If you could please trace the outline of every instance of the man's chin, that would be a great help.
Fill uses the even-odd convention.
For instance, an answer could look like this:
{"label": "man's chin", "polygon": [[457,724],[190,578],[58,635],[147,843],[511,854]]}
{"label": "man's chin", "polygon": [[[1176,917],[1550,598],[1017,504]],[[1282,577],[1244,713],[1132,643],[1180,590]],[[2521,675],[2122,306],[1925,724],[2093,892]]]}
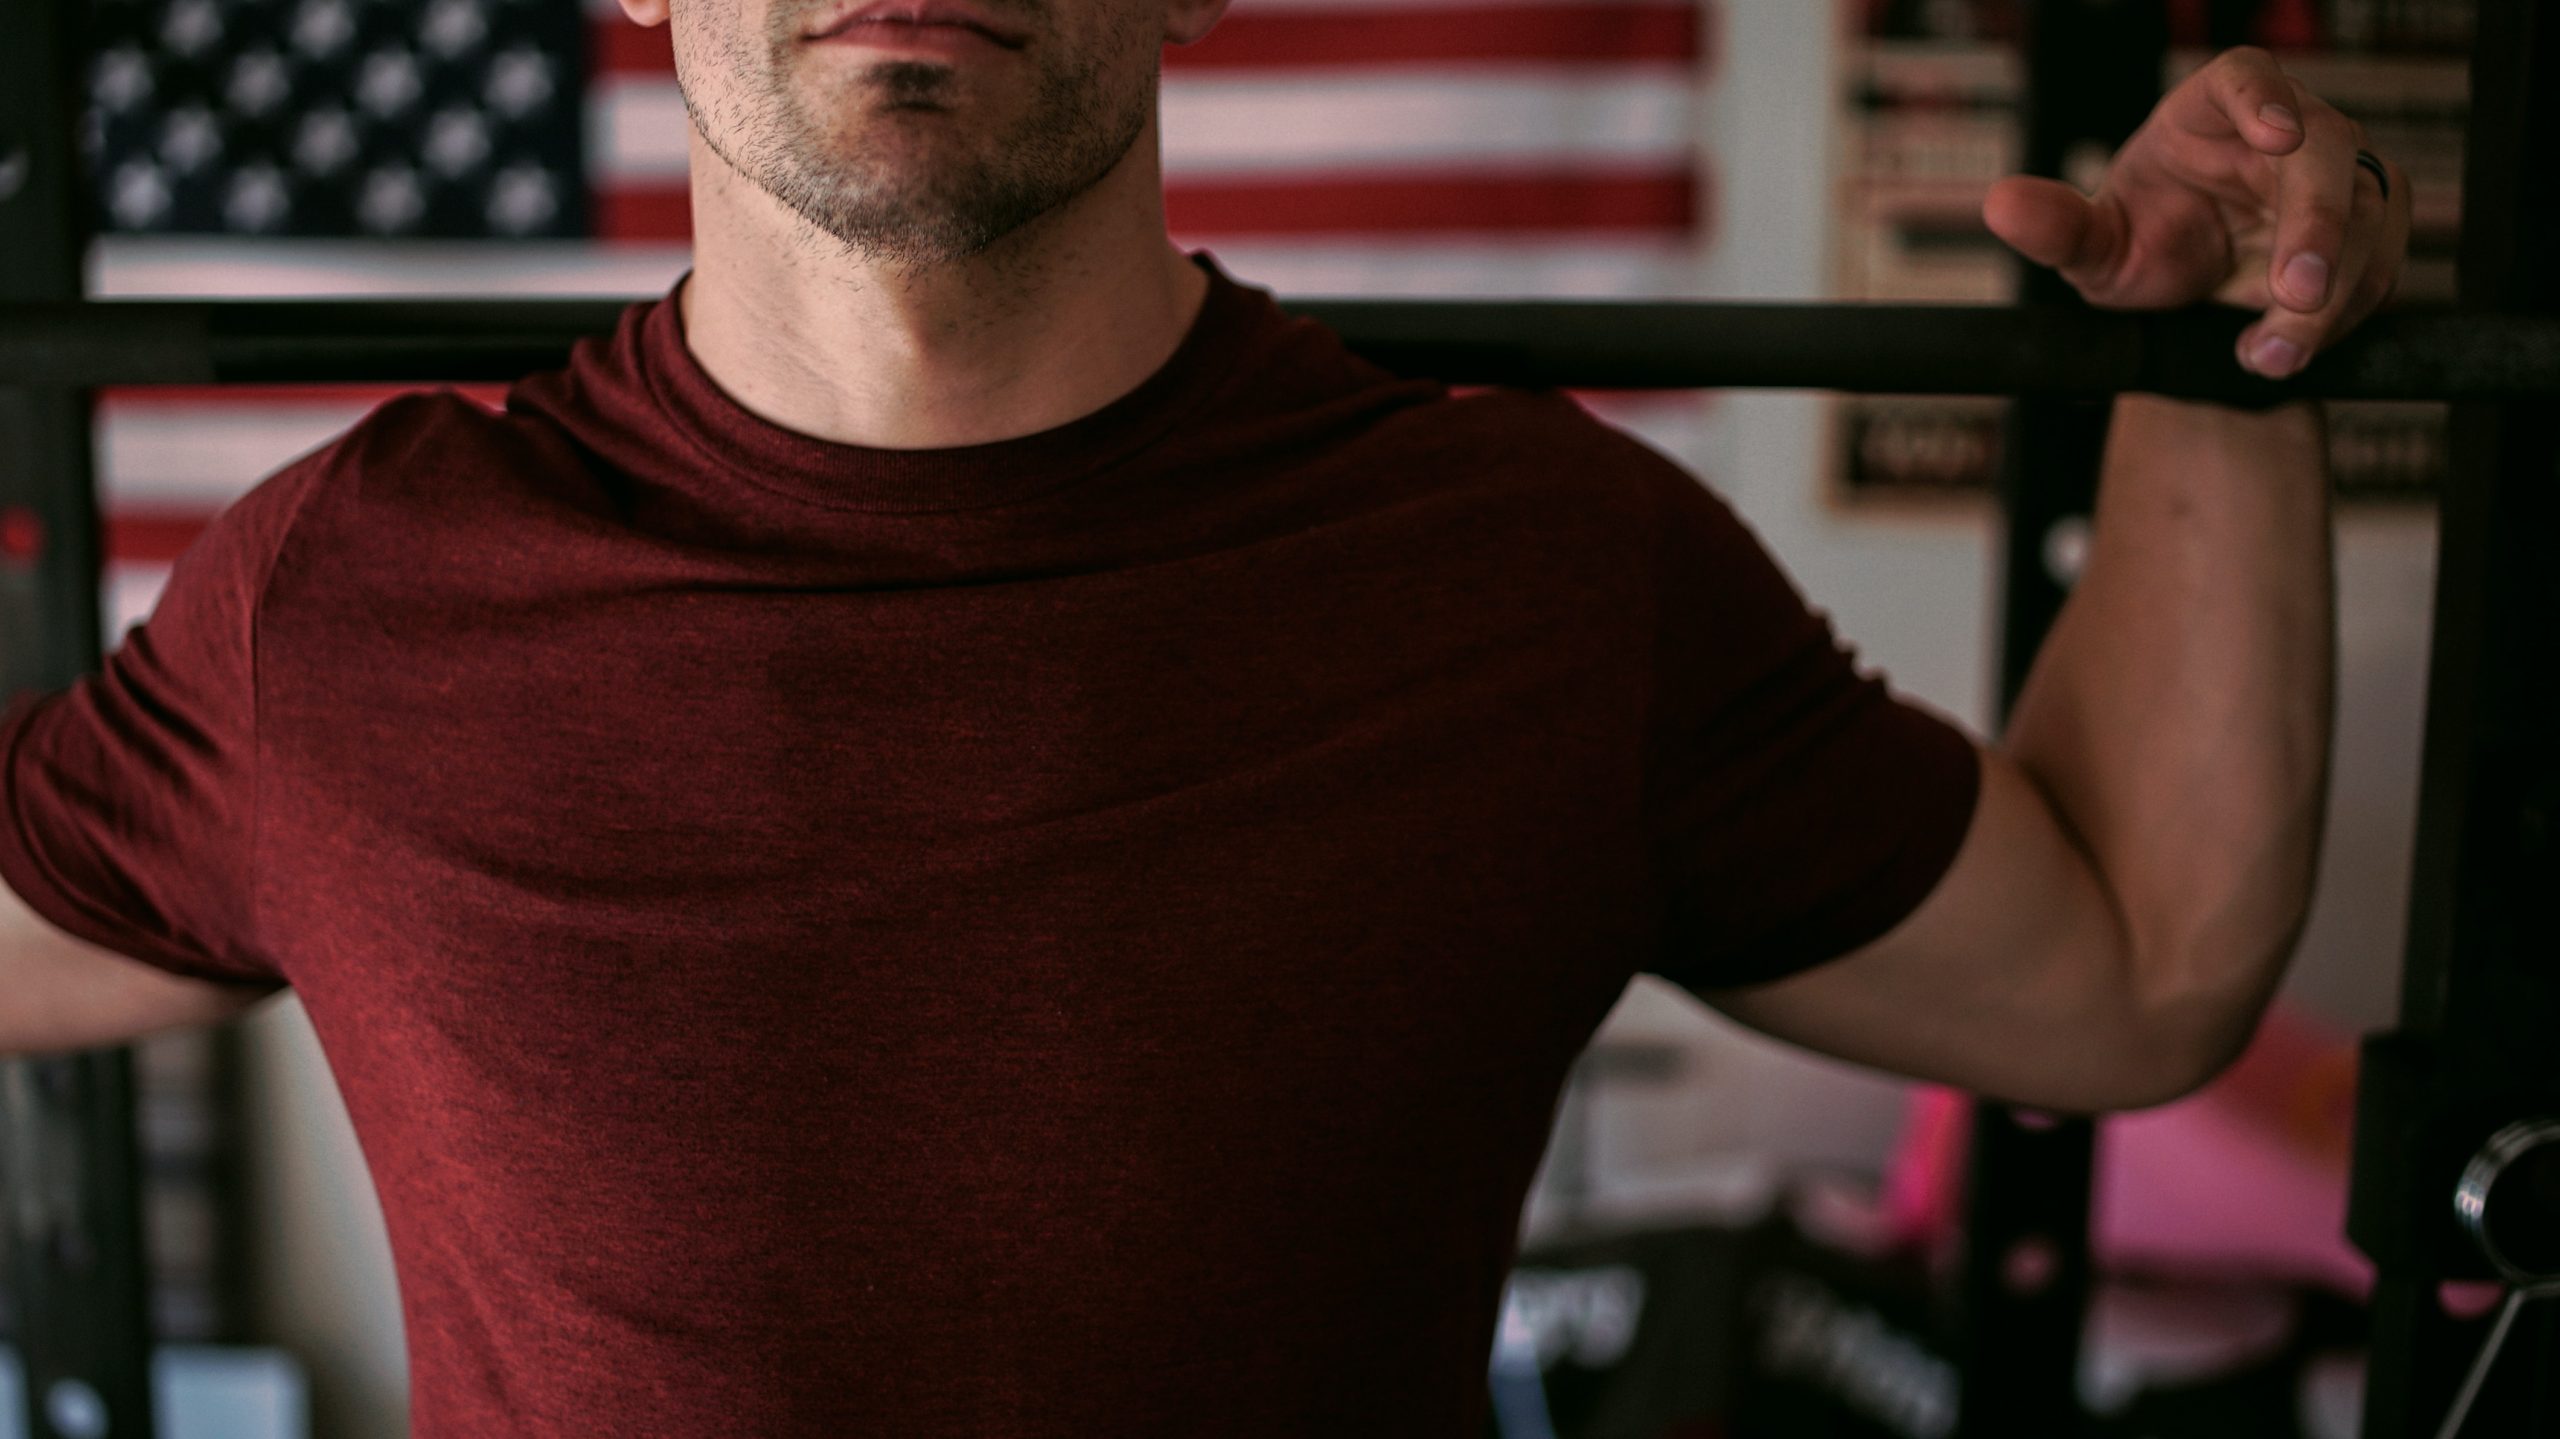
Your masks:
{"label": "man's chin", "polygon": [[916,271],[954,263],[983,253],[994,241],[986,223],[928,203],[884,204],[876,196],[857,212],[836,212],[823,217],[805,216],[849,249],[877,263]]}

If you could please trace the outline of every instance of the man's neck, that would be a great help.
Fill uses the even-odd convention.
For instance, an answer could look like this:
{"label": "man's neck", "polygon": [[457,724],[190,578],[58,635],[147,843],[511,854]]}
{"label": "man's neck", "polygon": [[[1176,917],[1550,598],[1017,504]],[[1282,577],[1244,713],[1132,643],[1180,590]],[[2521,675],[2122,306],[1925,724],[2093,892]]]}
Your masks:
{"label": "man's neck", "polygon": [[1162,367],[1189,329],[1208,291],[1208,276],[1165,237],[1160,205],[1078,204],[1079,215],[1050,214],[987,253],[918,275],[873,267],[839,253],[816,256],[804,233],[793,242],[753,231],[776,222],[761,193],[743,203],[706,204],[697,193],[694,267],[678,298],[688,344],[707,374],[750,412],[793,431],[843,443],[895,449],[948,448],[990,442],[1053,428],[1104,407]]}

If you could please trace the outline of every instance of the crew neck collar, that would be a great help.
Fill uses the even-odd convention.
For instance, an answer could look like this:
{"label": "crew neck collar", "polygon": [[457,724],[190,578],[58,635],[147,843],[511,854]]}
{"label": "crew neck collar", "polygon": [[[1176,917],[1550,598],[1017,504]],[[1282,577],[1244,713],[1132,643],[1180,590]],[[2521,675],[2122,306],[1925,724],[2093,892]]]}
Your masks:
{"label": "crew neck collar", "polygon": [[829,509],[908,513],[970,510],[1007,503],[1065,486],[1135,452],[1155,439],[1222,379],[1243,353],[1257,318],[1274,305],[1267,291],[1235,282],[1205,250],[1186,253],[1208,276],[1209,288],[1183,339],[1164,364],[1135,387],[1094,411],[1049,429],[974,445],[928,449],[880,448],[827,440],[784,427],[749,411],[712,379],[687,344],[678,295],[693,273],[690,268],[641,316],[637,348],[638,365],[660,409],[701,461],[750,484]]}

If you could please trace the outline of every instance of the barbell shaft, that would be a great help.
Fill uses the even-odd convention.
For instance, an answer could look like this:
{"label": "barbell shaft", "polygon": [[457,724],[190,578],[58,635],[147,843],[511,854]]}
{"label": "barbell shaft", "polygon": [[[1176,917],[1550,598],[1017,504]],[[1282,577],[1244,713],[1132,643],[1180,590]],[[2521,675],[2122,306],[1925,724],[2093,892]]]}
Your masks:
{"label": "barbell shaft", "polygon": [[[2240,368],[2233,347],[2254,313],[2212,304],[2174,311],[2112,312],[2076,307],[1602,300],[1280,299],[1284,308],[1329,325],[1356,351],[1392,371],[1460,383],[1607,389],[1770,388],[1906,394],[1998,394],[2099,397],[2127,390],[2253,404],[2291,397],[2438,400],[2560,395],[2560,318],[2407,306],[2375,315],[2287,381],[2268,381]],[[0,305],[0,386],[502,381],[561,365],[575,339],[609,333],[628,299],[502,297],[461,299],[94,300]]]}

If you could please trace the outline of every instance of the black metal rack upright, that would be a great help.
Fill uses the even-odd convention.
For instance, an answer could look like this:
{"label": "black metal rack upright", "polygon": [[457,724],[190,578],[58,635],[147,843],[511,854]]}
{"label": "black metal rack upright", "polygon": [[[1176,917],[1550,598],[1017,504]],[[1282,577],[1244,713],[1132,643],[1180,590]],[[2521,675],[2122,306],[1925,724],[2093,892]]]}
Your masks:
{"label": "black metal rack upright", "polygon": [[[1960,1377],[1959,1436],[2072,1435],[2082,1424],[2076,1379],[2092,1279],[2088,1237],[2096,1130],[2092,1121],[1979,1100],[1972,1107],[1961,1237],[1944,1337]],[[2012,401],[2003,426],[1999,485],[2004,521],[1998,709],[2005,722],[2076,575],[2058,562],[2090,524],[2113,399],[2021,398]],[[2044,0],[2027,8],[2021,96],[2022,167],[2027,173],[2063,179],[2084,148],[2112,152],[2136,130],[2158,101],[2169,44],[2165,6]],[[2080,306],[2078,292],[2051,270],[2021,263],[2018,298],[2024,303]]]}
{"label": "black metal rack upright", "polygon": [[[19,1347],[25,1375],[25,1432],[35,1439],[149,1439],[155,1429],[150,1383],[151,1333],[132,1051],[121,1048],[68,1056],[0,1061],[0,1126]],[[101,664],[101,552],[94,493],[90,392],[29,384],[0,390],[0,483],[0,694],[61,688]],[[28,301],[78,300],[84,296],[92,195],[76,141],[85,92],[80,6],[44,3],[15,7],[10,44],[0,47],[0,297]]]}
{"label": "black metal rack upright", "polygon": [[[2560,527],[2560,436],[2550,404],[2467,402],[2452,406],[2450,483],[2441,500],[2438,574],[2416,850],[2399,1028],[2367,1036],[2361,1058],[2348,1235],[2377,1265],[2372,1354],[2362,1432],[2369,1439],[2435,1434],[2490,1323],[2453,1317],[2438,1299],[2443,1280],[2498,1278],[2456,1219],[2455,1196],[2469,1157],[2509,1124],[2560,1116],[2560,878],[2552,823],[2560,792],[2560,572],[2549,552]],[[2462,308],[2549,315],[2560,307],[2560,15],[2544,0],[2477,0],[2457,277]],[[2461,1432],[2475,1438],[2560,1434],[2560,1300],[2525,1305]],[[2560,1194],[2543,1193],[2530,1222],[2550,1243]]]}
{"label": "black metal rack upright", "polygon": [[[2439,1296],[2443,1280],[2500,1278],[2458,1220],[2454,1201],[2468,1163],[2509,1126],[2560,1117],[2560,947],[2554,819],[2560,795],[2560,569],[2541,553],[2560,524],[2560,445],[2547,404],[2471,401],[2453,406],[2453,478],[2443,498],[2420,818],[2400,1029],[2369,1036],[2363,1048],[2348,1236],[2378,1265],[2363,1433],[2370,1439],[2436,1434],[2493,1326],[2487,1318],[2455,1318]],[[2070,1434],[2085,1426],[2074,1389],[2088,1286],[2087,1228],[2093,1124],[1978,1103],[1950,1339],[1962,1378],[1961,1435]],[[2533,0],[2478,0],[2473,33],[2459,268],[2461,309],[2530,316],[2560,312],[2560,98],[2534,78],[2560,76],[2560,13]],[[2165,8],[2082,0],[2040,0],[2027,8],[2025,169],[2060,177],[2075,146],[2119,144],[2157,101],[2166,48]],[[2068,591],[2055,537],[2088,522],[2107,419],[2103,405],[2051,398],[2014,402],[2002,445],[2006,545],[2000,690],[2004,713]],[[2560,1433],[2560,1302],[2522,1306],[2462,1423],[2467,1436]],[[2069,304],[2074,293],[2049,271],[2024,268],[2022,301]],[[2548,1245],[2560,1197],[2544,1193],[2526,1220]]]}

